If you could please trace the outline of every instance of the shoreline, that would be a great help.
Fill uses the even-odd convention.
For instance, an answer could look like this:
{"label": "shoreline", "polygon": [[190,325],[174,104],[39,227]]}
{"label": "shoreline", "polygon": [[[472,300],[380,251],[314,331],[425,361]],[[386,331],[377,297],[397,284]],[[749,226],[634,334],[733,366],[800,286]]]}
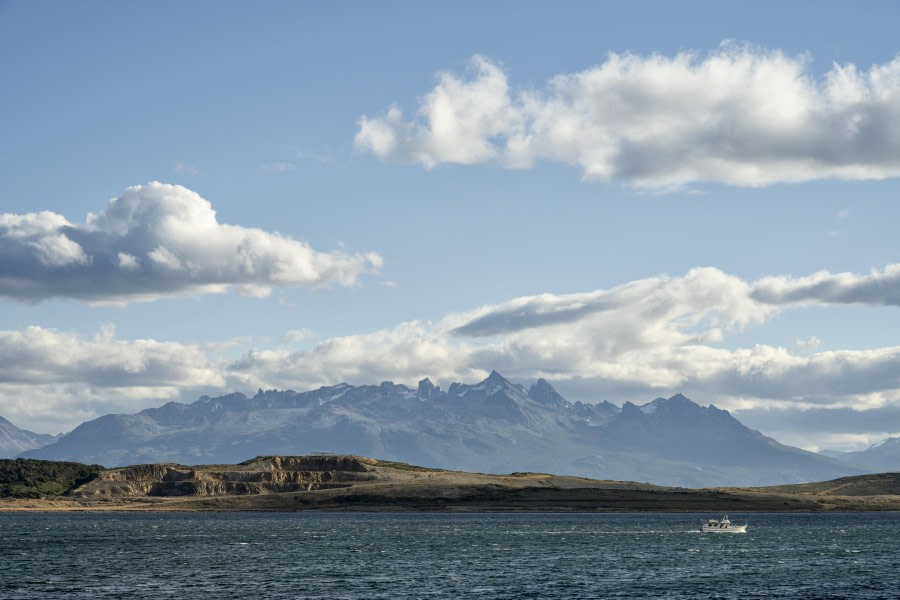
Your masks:
{"label": "shoreline", "polygon": [[871,513],[900,512],[900,497],[894,496],[868,498],[830,497],[827,504],[814,497],[794,498],[795,502],[788,502],[786,497],[768,497],[755,502],[737,498],[725,498],[720,501],[699,501],[689,506],[681,502],[668,504],[661,498],[651,503],[622,498],[613,505],[599,502],[591,506],[584,502],[563,503],[484,501],[455,501],[439,499],[429,502],[415,502],[408,499],[397,503],[373,502],[364,496],[354,500],[302,502],[293,494],[271,494],[263,497],[219,496],[185,499],[152,499],[141,498],[94,502],[72,499],[0,499],[0,513],[124,513],[135,512],[158,513],[238,513],[245,512],[278,513],[326,512],[330,513],[441,514],[525,514],[530,513],[567,514],[661,513],[678,514],[701,513]]}
{"label": "shoreline", "polygon": [[13,480],[5,486],[19,485],[19,497],[0,497],[0,512],[290,512],[455,513],[750,513],[875,512],[900,511],[900,473],[881,473],[813,483],[764,487],[678,488],[635,482],[607,481],[539,473],[488,474],[438,470],[356,456],[263,456],[235,465],[197,465],[153,464],[98,470],[79,480],[74,479],[83,465],[73,463],[30,462],[33,481],[44,475],[44,481],[27,488]]}

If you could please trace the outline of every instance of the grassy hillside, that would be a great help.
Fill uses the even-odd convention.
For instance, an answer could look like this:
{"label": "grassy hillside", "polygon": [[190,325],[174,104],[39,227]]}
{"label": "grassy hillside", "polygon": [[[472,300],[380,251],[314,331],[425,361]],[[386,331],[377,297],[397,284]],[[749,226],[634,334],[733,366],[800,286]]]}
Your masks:
{"label": "grassy hillside", "polygon": [[788,494],[812,494],[832,496],[861,496],[900,495],[900,473],[878,473],[857,476],[845,477],[828,481],[803,484],[785,485],[768,487],[759,489]]}
{"label": "grassy hillside", "polygon": [[24,459],[1,459],[0,464],[0,498],[38,498],[61,495],[74,488],[94,479],[104,468],[99,465],[85,465],[80,463]]}

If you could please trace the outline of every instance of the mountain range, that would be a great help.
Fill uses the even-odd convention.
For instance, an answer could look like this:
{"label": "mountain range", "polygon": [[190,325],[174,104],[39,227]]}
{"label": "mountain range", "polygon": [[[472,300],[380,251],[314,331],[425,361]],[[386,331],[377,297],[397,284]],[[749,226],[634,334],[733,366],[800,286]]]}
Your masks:
{"label": "mountain range", "polygon": [[252,398],[238,393],[213,398],[205,396],[190,404],[172,402],[134,414],[109,414],[84,423],[49,445],[21,452],[22,457],[97,463],[108,467],[142,463],[234,463],[256,455],[330,453],[363,455],[447,469],[493,473],[537,471],[604,479],[627,480],[688,487],[764,485],[822,480],[867,472],[865,467],[784,445],[744,426],[726,411],[699,405],[681,395],[657,399],[640,406],[627,402],[621,408],[608,402],[589,404],[568,401],[542,378],[527,389],[493,372],[485,380],[473,385],[454,383],[445,392],[424,378],[415,389],[391,382],[359,386],[340,384],[306,392],[259,390]]}
{"label": "mountain range", "polygon": [[864,450],[847,452],[828,450],[819,453],[824,455],[863,466],[878,471],[895,471],[900,470],[900,437],[891,437],[875,444]]}

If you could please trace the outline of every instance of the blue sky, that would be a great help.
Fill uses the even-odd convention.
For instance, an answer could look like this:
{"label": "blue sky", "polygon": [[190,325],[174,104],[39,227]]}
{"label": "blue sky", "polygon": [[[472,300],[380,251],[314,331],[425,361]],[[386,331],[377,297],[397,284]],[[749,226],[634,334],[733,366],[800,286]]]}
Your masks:
{"label": "blue sky", "polygon": [[128,412],[209,393],[391,380],[410,384],[427,375],[440,384],[480,379],[494,368],[523,383],[543,375],[570,399],[645,402],[681,391],[702,404],[714,403],[777,439],[808,447],[856,448],[900,432],[900,275],[896,223],[900,221],[900,66],[894,29],[900,9],[890,2],[801,4],[644,3],[228,3],[0,2],[0,265],[0,414],[31,430],[57,432],[106,412]]}

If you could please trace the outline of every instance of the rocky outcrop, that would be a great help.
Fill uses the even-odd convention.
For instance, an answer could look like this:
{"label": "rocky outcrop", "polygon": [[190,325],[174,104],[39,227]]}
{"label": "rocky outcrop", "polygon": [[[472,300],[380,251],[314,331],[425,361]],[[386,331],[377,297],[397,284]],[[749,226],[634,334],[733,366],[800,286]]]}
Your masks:
{"label": "rocky outcrop", "polygon": [[309,471],[313,472],[336,471],[355,473],[363,473],[371,471],[370,464],[374,460],[349,456],[327,455],[310,455],[308,456],[277,456],[259,457],[243,462],[241,466],[262,470],[274,470]]}
{"label": "rocky outcrop", "polygon": [[238,465],[220,466],[186,466],[174,464],[145,464],[103,471],[95,480],[72,491],[70,495],[78,498],[155,496],[159,497],[245,495],[294,492],[346,487],[355,482],[372,480],[378,477],[361,458],[342,456],[271,456],[256,458]]}

